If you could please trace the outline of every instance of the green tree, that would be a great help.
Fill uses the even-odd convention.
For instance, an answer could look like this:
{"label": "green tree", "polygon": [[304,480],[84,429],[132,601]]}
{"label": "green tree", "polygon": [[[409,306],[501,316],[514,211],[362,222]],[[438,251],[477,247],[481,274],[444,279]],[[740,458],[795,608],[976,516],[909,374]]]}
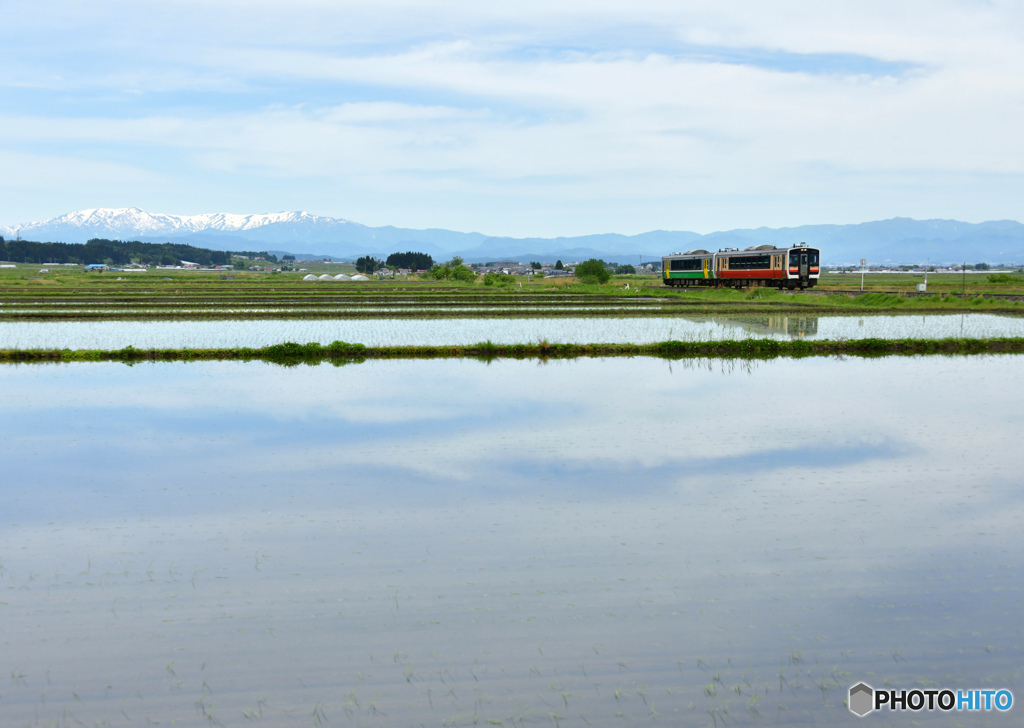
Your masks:
{"label": "green tree", "polygon": [[619,265],[615,267],[615,274],[618,275],[632,274],[636,274],[636,270],[634,266],[629,264],[624,265]]}
{"label": "green tree", "polygon": [[428,254],[417,252],[408,251],[404,253],[393,253],[389,255],[386,262],[388,266],[395,268],[407,268],[413,270],[429,270],[435,266],[432,257]]}
{"label": "green tree", "polygon": [[364,256],[357,259],[355,264],[357,272],[370,274],[383,265],[382,261],[371,256]]}
{"label": "green tree", "polygon": [[555,269],[558,270],[563,270],[564,268],[563,264],[561,260],[557,260],[555,265]]}
{"label": "green tree", "polygon": [[475,280],[477,273],[464,265],[460,264],[452,267],[452,277],[458,281],[471,283]]}
{"label": "green tree", "polygon": [[533,270],[539,270],[542,268],[542,264],[540,262],[532,261],[531,261],[530,265]]}
{"label": "green tree", "polygon": [[[137,241],[123,241],[95,238],[84,244],[66,243],[45,243],[16,240],[0,244],[0,258],[43,263],[83,263],[106,262],[116,265],[124,265],[134,261],[143,264],[175,265],[184,259],[205,266],[230,264],[232,254],[222,251],[215,251],[182,244],[160,243],[145,243]],[[276,261],[276,257],[265,252],[259,253],[245,252],[241,254],[252,256],[257,255]]]}
{"label": "green tree", "polygon": [[592,284],[602,284],[607,282],[611,277],[611,273],[606,267],[603,261],[595,259],[591,259],[577,265],[575,269],[575,276],[582,282]]}

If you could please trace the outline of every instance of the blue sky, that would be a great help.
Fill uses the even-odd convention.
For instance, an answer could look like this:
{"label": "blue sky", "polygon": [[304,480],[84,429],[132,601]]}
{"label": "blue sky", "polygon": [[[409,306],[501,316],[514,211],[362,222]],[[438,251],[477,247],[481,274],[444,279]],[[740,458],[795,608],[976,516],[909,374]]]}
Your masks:
{"label": "blue sky", "polygon": [[36,2],[4,0],[0,48],[0,224],[14,225],[91,207],[132,207],[172,214],[301,210],[370,224],[544,236],[671,229],[704,232],[741,227],[860,222],[897,216],[966,220],[1024,219],[1024,11],[1020,3],[940,0],[885,2],[655,2],[443,2],[299,0],[287,3],[255,0]]}

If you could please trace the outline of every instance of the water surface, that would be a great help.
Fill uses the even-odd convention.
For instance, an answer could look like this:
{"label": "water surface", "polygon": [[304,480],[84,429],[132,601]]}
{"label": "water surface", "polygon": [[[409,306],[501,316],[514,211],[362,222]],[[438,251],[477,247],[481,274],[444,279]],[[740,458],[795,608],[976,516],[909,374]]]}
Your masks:
{"label": "water surface", "polygon": [[751,338],[809,339],[993,337],[1024,336],[1024,318],[986,314],[925,315],[825,316],[743,315],[725,316],[517,318],[501,319],[344,319],[193,321],[59,321],[0,322],[0,348],[26,348],[119,349],[129,345],[139,348],[212,348],[261,347],[286,341],[330,343],[339,340],[371,346],[469,345],[489,340],[499,344],[532,343],[544,340],[554,343],[649,343],[670,340],[727,340]]}
{"label": "water surface", "polygon": [[[0,366],[0,455],[4,463],[0,525],[0,710],[6,725],[516,725],[827,725],[850,719],[842,700],[856,681],[899,686],[1012,687],[1021,678],[1022,472],[1024,420],[1015,391],[1021,359],[1009,356],[728,363],[606,359],[556,362],[390,361],[294,367],[226,362]],[[907,716],[892,722],[954,725],[948,716]],[[981,715],[969,723],[1008,725],[1007,716]]]}

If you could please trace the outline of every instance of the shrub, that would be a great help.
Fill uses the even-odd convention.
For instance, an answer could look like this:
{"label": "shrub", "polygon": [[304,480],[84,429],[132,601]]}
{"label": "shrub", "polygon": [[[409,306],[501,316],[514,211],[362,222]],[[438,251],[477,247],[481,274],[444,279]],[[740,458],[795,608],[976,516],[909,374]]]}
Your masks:
{"label": "shrub", "polygon": [[316,342],[312,342],[305,344],[301,344],[294,342],[285,342],[268,346],[264,350],[265,360],[286,366],[292,366],[302,363],[313,363],[321,358],[323,346]]}
{"label": "shrub", "polygon": [[575,274],[578,279],[585,283],[605,284],[611,278],[611,274],[605,266],[603,262],[596,259],[591,259],[579,264],[575,268]]}
{"label": "shrub", "polygon": [[449,264],[434,267],[428,273],[437,280],[443,280],[448,279],[463,282],[473,282],[477,276],[476,272],[464,265],[460,263],[453,266]]}
{"label": "shrub", "polygon": [[325,347],[331,354],[339,356],[361,356],[365,351],[365,345],[358,343],[352,343],[336,340]]}
{"label": "shrub", "polygon": [[511,275],[506,275],[494,272],[489,272],[484,275],[483,280],[484,285],[509,285],[515,281],[515,277]]}

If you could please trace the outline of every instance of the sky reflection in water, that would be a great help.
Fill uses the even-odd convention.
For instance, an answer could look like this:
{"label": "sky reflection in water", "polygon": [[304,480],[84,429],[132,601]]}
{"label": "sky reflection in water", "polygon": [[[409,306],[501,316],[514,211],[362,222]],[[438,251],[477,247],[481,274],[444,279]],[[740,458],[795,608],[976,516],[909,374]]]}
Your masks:
{"label": "sky reflection in water", "polygon": [[861,679],[911,688],[929,681],[948,687],[1011,686],[1020,675],[1022,415],[1013,392],[1019,357],[931,358],[779,360],[765,363],[673,362],[640,358],[552,362],[403,361],[291,368],[227,362],[10,366],[0,368],[0,449],[5,465],[0,543],[0,668],[11,680],[0,693],[0,711],[19,725],[63,721],[134,723],[307,725],[322,721],[376,725],[504,722],[570,725],[836,722],[847,687]]}
{"label": "sky reflection in water", "polygon": [[747,314],[718,316],[530,318],[486,319],[330,319],[191,321],[0,321],[0,348],[120,349],[130,345],[139,348],[206,348],[261,347],[286,341],[329,343],[340,340],[372,346],[472,345],[488,340],[500,344],[533,343],[544,339],[556,343],[649,343],[670,340],[731,340],[751,338],[807,339],[998,337],[1024,336],[1024,318],[991,314],[828,316]]}

